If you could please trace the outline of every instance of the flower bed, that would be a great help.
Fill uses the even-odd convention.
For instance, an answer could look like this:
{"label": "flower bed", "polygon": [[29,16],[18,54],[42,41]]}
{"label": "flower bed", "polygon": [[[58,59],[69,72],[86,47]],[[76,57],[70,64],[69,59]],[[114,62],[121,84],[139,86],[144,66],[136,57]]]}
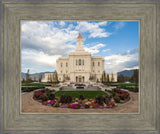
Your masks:
{"label": "flower bed", "polygon": [[95,98],[89,99],[87,98],[86,100],[85,97],[82,95],[80,95],[79,98],[73,98],[69,95],[61,95],[60,97],[56,97],[54,96],[52,91],[50,91],[47,89],[43,89],[41,90],[35,91],[33,97],[34,99],[39,101],[40,102],[44,105],[55,107],[65,108],[80,109],[97,108],[111,108],[115,106],[115,104],[112,100],[111,102],[111,98],[108,96],[107,95],[105,96],[100,95]]}
{"label": "flower bed", "polygon": [[126,91],[124,91],[118,88],[115,88],[111,90],[117,94],[114,96],[114,101],[118,103],[121,101],[119,100],[128,100],[130,98],[130,94]]}

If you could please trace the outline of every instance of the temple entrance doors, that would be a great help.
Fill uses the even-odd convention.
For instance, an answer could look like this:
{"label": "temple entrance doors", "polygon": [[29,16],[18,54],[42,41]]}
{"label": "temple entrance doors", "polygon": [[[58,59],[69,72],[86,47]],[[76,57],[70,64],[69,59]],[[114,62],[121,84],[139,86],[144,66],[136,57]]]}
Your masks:
{"label": "temple entrance doors", "polygon": [[76,76],[76,82],[82,83],[80,82],[85,82],[85,77],[80,75],[78,76]]}
{"label": "temple entrance doors", "polygon": [[84,83],[84,77],[83,75],[82,80]]}
{"label": "temple entrance doors", "polygon": [[78,82],[78,77],[76,75],[76,82]]}

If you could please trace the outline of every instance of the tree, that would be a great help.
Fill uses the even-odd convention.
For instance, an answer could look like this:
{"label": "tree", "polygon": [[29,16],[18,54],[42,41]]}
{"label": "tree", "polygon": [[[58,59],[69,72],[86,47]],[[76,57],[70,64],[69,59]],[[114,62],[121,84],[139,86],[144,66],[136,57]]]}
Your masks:
{"label": "tree", "polygon": [[[57,71],[55,71],[55,83],[58,83],[59,82],[58,79]],[[69,77],[69,79],[70,79],[70,78]]]}
{"label": "tree", "polygon": [[28,68],[26,75],[26,81],[29,82],[29,70]]}
{"label": "tree", "polygon": [[50,83],[53,83],[53,76],[54,75],[50,74]]}
{"label": "tree", "polygon": [[138,69],[136,69],[135,71],[134,69],[133,78],[134,83],[135,81],[135,86],[138,86]]}
{"label": "tree", "polygon": [[125,81],[131,81],[131,77],[127,76],[124,77]]}
{"label": "tree", "polygon": [[40,84],[42,79],[42,74],[40,74],[39,79]]}
{"label": "tree", "polygon": [[118,82],[123,83],[125,80],[123,74],[120,74],[118,77]]}
{"label": "tree", "polygon": [[111,82],[114,82],[114,77],[112,72]]}
{"label": "tree", "polygon": [[34,75],[34,82],[36,82],[36,77]]}
{"label": "tree", "polygon": [[50,78],[48,74],[47,82],[50,82]]}
{"label": "tree", "polygon": [[106,83],[106,79],[107,80],[105,71],[103,71],[102,78],[102,83]]}
{"label": "tree", "polygon": [[109,75],[110,74],[107,74],[107,79],[106,77],[108,84],[110,82]]}
{"label": "tree", "polygon": [[22,81],[23,84],[25,82],[25,78],[23,78]]}
{"label": "tree", "polygon": [[26,75],[26,87],[28,90],[29,80],[29,70],[28,68]]}

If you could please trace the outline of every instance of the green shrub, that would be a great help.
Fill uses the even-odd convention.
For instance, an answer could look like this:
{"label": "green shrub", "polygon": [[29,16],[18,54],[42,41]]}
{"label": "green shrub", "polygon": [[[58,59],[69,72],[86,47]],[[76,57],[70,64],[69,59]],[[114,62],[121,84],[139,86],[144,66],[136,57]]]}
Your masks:
{"label": "green shrub", "polygon": [[54,100],[55,99],[55,95],[52,91],[49,95],[47,95],[50,100]]}
{"label": "green shrub", "polygon": [[95,103],[98,103],[99,105],[103,105],[103,104],[105,101],[105,97],[100,95],[101,96],[97,96],[95,99]]}
{"label": "green shrub", "polygon": [[61,95],[60,100],[61,103],[71,103],[72,101],[72,97],[69,95]]}
{"label": "green shrub", "polygon": [[95,99],[95,103],[99,103],[97,104],[102,105],[105,103],[105,104],[109,104],[110,98],[111,97],[107,95],[105,96],[99,95],[101,96],[97,96]]}
{"label": "green shrub", "polygon": [[58,102],[57,101],[54,105],[54,107],[59,107],[60,106]]}
{"label": "green shrub", "polygon": [[85,99],[84,95],[80,95],[79,98],[79,100],[84,100]]}
{"label": "green shrub", "polygon": [[120,103],[120,96],[119,98],[116,94],[116,96],[114,96],[114,100],[116,103]]}
{"label": "green shrub", "polygon": [[114,97],[116,94],[115,92],[111,90],[105,89],[105,91],[106,91],[112,94],[111,96],[110,94],[110,98]]}
{"label": "green shrub", "polygon": [[45,87],[21,87],[21,91],[24,92],[29,92],[39,89],[43,88]]}
{"label": "green shrub", "polygon": [[48,99],[48,97],[44,94],[40,96],[39,99],[43,101],[47,101]]}

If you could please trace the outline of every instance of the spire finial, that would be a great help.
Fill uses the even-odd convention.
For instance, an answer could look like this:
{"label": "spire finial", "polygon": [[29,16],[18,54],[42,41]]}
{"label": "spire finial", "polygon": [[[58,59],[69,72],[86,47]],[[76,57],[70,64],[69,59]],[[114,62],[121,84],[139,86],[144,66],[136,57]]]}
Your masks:
{"label": "spire finial", "polygon": [[81,36],[80,32],[77,38],[78,39],[82,39],[82,34]]}

